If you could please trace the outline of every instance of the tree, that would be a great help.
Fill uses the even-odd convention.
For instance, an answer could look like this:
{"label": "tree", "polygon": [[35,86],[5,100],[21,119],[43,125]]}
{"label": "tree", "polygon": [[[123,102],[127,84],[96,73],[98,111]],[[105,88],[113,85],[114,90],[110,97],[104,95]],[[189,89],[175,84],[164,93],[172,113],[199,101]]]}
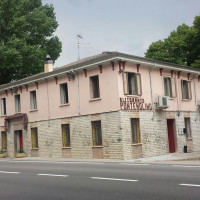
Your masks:
{"label": "tree", "polygon": [[42,0],[0,0],[0,85],[26,77],[43,71],[43,65],[44,59],[48,53],[54,61],[58,58],[61,52],[62,45],[57,36],[53,35],[58,26],[55,15],[53,5],[42,5]]}
{"label": "tree", "polygon": [[145,54],[145,57],[174,63],[184,65],[196,67],[200,67],[200,16],[196,16],[192,26],[190,27],[185,24],[178,26],[176,30],[172,31],[168,37],[162,41],[162,40],[157,41],[152,43]]}

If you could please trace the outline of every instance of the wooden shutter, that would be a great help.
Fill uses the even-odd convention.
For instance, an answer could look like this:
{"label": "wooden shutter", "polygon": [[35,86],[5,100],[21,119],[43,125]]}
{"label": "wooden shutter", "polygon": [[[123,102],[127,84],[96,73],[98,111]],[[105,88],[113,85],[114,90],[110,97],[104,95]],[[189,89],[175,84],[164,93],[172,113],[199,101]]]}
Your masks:
{"label": "wooden shutter", "polygon": [[32,148],[36,148],[36,141],[35,132],[35,128],[32,128],[31,131],[32,144]]}
{"label": "wooden shutter", "polygon": [[138,143],[140,143],[140,130],[139,123],[139,119],[137,119],[135,120],[136,124],[135,122],[136,128],[137,142]]}
{"label": "wooden shutter", "polygon": [[142,89],[141,80],[141,76],[138,72],[136,75],[137,87],[138,94],[137,95],[141,96],[142,94]]}
{"label": "wooden shutter", "polygon": [[176,83],[175,78],[171,78],[171,84],[172,94],[172,98],[175,98],[176,96]]}
{"label": "wooden shutter", "polygon": [[188,95],[189,99],[192,99],[192,95],[191,86],[191,81],[186,82],[188,83]]}
{"label": "wooden shutter", "polygon": [[124,72],[122,74],[123,78],[123,82],[124,92],[125,95],[129,94],[128,89],[128,73]]}
{"label": "wooden shutter", "polygon": [[63,147],[66,147],[67,146],[67,142],[66,131],[66,127],[63,123],[62,128],[62,137]]}

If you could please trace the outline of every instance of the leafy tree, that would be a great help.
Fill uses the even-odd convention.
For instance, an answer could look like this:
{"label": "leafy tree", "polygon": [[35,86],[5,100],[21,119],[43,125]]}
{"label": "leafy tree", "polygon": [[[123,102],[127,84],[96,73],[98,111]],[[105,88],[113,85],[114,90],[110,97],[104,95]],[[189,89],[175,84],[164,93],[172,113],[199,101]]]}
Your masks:
{"label": "leafy tree", "polygon": [[196,16],[192,26],[190,27],[185,24],[178,26],[176,30],[172,31],[168,37],[162,41],[162,40],[157,41],[152,43],[145,54],[145,57],[174,63],[184,65],[196,67],[200,67],[200,16]]}
{"label": "leafy tree", "polygon": [[58,26],[55,15],[53,6],[48,4],[42,5],[42,0],[0,0],[0,85],[26,77],[43,71],[43,61],[47,54],[51,56],[54,62],[59,56],[62,48],[62,45],[57,36],[53,35]]}

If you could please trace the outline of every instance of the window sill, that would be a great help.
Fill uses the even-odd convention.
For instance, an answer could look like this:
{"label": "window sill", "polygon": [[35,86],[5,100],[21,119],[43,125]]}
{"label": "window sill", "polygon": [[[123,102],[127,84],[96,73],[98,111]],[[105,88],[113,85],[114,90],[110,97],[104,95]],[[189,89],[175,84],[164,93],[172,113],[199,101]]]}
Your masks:
{"label": "window sill", "polygon": [[31,148],[31,150],[39,150],[39,148]]}
{"label": "window sill", "polygon": [[8,115],[1,115],[1,118],[3,118],[7,116]]}
{"label": "window sill", "polygon": [[33,109],[35,110],[31,110],[28,112],[35,112],[39,110],[37,109]]}
{"label": "window sill", "polygon": [[89,102],[91,102],[101,100],[101,98],[93,98],[95,99],[90,99]]}
{"label": "window sill", "polygon": [[62,147],[62,149],[71,149],[70,145],[69,147]]}
{"label": "window sill", "polygon": [[190,101],[193,99],[182,99],[182,101],[187,101],[185,102]]}
{"label": "window sill", "polygon": [[97,146],[92,146],[92,148],[103,148],[103,146],[101,145]]}
{"label": "window sill", "polygon": [[141,97],[143,95],[132,95],[128,94],[124,96],[131,97]]}
{"label": "window sill", "polygon": [[16,112],[15,114],[22,114],[21,110],[20,112]]}
{"label": "window sill", "polygon": [[132,143],[132,146],[137,146],[142,145],[142,143]]}
{"label": "window sill", "polygon": [[192,138],[187,138],[186,141],[192,141],[194,139]]}
{"label": "window sill", "polygon": [[67,103],[65,104],[61,104],[59,107],[69,106],[71,104]]}

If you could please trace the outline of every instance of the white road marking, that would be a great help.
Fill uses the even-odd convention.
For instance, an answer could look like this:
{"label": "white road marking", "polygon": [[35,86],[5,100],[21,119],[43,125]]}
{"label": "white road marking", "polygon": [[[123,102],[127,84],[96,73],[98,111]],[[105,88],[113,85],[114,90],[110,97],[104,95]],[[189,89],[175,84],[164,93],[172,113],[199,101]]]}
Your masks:
{"label": "white road marking", "polygon": [[36,175],[43,176],[47,176],[60,177],[68,177],[68,175],[64,175],[50,174],[38,174]]}
{"label": "white road marking", "polygon": [[144,164],[130,163],[121,163],[119,164],[126,165],[139,166],[148,166],[150,164]]}
{"label": "white road marking", "polygon": [[0,171],[0,173],[15,174],[19,174],[21,172],[14,172],[4,171]]}
{"label": "white road marking", "polygon": [[200,168],[200,166],[196,165],[198,166],[194,166],[184,165],[171,165],[175,167],[179,167],[192,168]]}
{"label": "white road marking", "polygon": [[89,177],[92,179],[102,180],[106,180],[119,181],[132,182],[137,182],[138,180],[124,179],[108,178],[98,177]]}
{"label": "white road marking", "polygon": [[200,185],[192,184],[178,184],[182,186],[197,187],[200,187]]}
{"label": "white road marking", "polygon": [[60,161],[54,161],[56,162],[52,161],[7,161],[9,162],[24,163],[50,163],[54,164],[52,163],[59,164],[57,163],[62,164],[88,164],[101,165],[105,163],[95,162],[86,162],[82,161],[84,162],[79,161],[75,162],[75,161],[64,162]]}

